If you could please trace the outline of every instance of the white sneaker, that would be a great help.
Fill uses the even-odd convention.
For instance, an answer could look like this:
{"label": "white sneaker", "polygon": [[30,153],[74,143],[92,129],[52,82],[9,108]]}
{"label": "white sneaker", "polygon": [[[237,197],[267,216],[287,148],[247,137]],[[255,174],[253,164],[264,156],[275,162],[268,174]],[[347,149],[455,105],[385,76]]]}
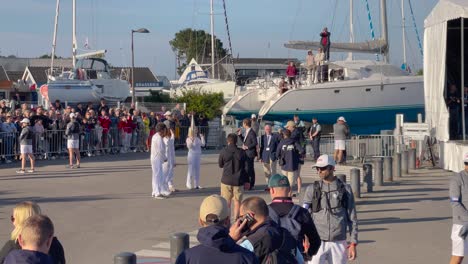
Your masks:
{"label": "white sneaker", "polygon": [[162,192],[161,195],[167,197],[169,197],[171,194],[171,192]]}
{"label": "white sneaker", "polygon": [[172,186],[170,186],[169,189],[170,192],[176,192],[176,189]]}
{"label": "white sneaker", "polygon": [[153,197],[154,199],[163,200],[161,199],[165,199],[167,198],[161,195],[157,195]]}

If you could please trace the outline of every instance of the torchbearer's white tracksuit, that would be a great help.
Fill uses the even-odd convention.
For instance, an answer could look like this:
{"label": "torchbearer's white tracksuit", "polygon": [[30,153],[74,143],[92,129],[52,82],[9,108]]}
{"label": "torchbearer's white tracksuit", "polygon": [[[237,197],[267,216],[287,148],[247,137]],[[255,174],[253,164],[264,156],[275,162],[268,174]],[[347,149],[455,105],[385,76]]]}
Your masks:
{"label": "torchbearer's white tracksuit", "polygon": [[152,179],[152,195],[155,196],[163,195],[167,195],[169,192],[165,186],[164,181],[165,178],[163,170],[163,165],[167,159],[166,154],[166,149],[165,144],[162,138],[158,132],[152,137],[151,152]]}
{"label": "torchbearer's white tracksuit", "polygon": [[165,177],[165,188],[169,188],[173,187],[174,167],[175,163],[175,153],[174,140],[174,136],[172,133],[171,137],[164,137],[164,142],[166,146],[166,154],[167,160],[168,161],[163,164],[163,169]]}
{"label": "torchbearer's white tracksuit", "polygon": [[200,170],[201,154],[201,146],[205,144],[205,140],[203,136],[200,140],[199,136],[192,138],[187,138],[186,143],[188,150],[188,168],[186,186],[189,189],[199,187]]}

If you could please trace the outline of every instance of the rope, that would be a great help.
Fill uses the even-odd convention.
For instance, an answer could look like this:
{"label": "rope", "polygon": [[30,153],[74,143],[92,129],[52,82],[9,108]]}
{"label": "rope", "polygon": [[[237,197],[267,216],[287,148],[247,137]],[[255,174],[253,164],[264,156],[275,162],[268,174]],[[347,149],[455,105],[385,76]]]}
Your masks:
{"label": "rope", "polygon": [[228,49],[231,56],[228,56],[233,67],[234,73],[233,71],[232,80],[233,80],[237,79],[236,78],[233,56],[233,52],[231,39],[229,27],[227,12],[225,0],[223,0],[223,5],[225,20],[226,29],[227,33],[228,41]]}
{"label": "rope", "polygon": [[[365,0],[366,7],[370,30],[371,32],[371,38],[374,42],[375,38],[375,33],[373,24],[371,14],[368,0]],[[380,55],[376,54],[376,61],[379,61],[379,56]]]}
{"label": "rope", "polygon": [[418,44],[421,56],[423,56],[423,50],[421,40],[419,36],[419,33],[417,27],[413,10],[411,2],[411,0],[408,0],[411,14],[417,39],[418,40]]}

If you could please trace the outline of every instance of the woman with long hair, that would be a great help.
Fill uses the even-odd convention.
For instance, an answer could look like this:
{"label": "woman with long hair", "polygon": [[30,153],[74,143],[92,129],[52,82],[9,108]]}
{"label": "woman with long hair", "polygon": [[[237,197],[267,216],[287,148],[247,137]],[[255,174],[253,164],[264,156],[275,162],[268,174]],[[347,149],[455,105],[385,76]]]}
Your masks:
{"label": "woman with long hair", "polygon": [[188,136],[186,140],[186,144],[188,149],[188,168],[186,186],[189,189],[201,189],[201,186],[199,184],[200,173],[201,153],[201,147],[205,145],[205,138],[203,134],[200,134],[200,137],[198,137],[196,128],[190,127],[188,131]]}
{"label": "woman with long hair", "polygon": [[[11,221],[14,227],[13,231],[11,233],[10,240],[7,241],[3,247],[0,252],[0,263],[3,263],[5,258],[10,252],[17,249],[21,249],[20,244],[19,246],[18,238],[22,231],[23,225],[27,218],[31,216],[41,214],[41,210],[38,204],[34,202],[30,201],[26,201],[18,204],[14,207],[13,212],[11,216]],[[55,264],[66,264],[64,250],[61,244],[55,236],[54,237],[49,250],[49,255],[53,260]]]}

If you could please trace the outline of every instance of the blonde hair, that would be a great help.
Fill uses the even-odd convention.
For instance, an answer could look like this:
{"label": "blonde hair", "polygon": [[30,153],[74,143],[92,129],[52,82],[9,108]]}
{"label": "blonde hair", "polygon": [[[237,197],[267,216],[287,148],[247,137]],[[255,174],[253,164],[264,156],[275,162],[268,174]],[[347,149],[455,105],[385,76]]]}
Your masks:
{"label": "blonde hair", "polygon": [[37,215],[41,214],[41,210],[38,204],[32,201],[26,201],[18,204],[17,204],[13,210],[13,214],[15,225],[15,229],[12,231],[10,239],[14,241],[17,241],[18,237],[21,232],[25,222],[30,216]]}
{"label": "blonde hair", "polygon": [[191,127],[189,127],[188,132],[188,137],[194,137],[194,131],[195,129]]}

